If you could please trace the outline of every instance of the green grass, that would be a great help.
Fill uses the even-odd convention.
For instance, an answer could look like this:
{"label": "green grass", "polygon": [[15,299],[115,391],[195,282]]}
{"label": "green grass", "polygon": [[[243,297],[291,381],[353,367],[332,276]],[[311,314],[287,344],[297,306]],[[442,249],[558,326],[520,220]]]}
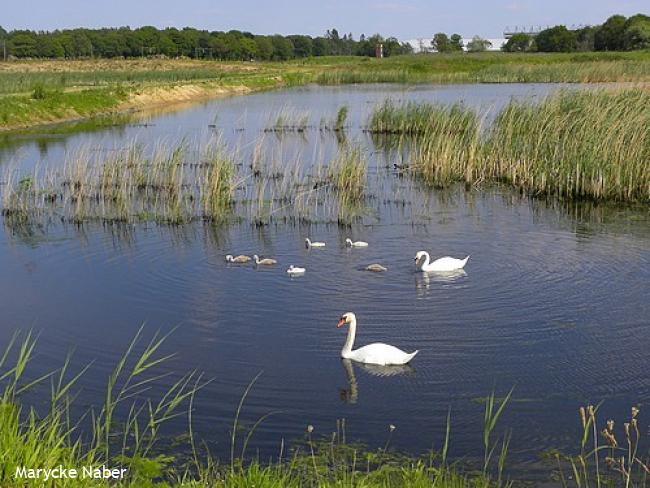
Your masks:
{"label": "green grass", "polygon": [[559,53],[555,54],[535,53],[497,53],[410,55],[381,59],[346,57],[317,58],[293,63],[311,69],[316,82],[324,84],[366,83],[492,83],[527,82],[650,82],[650,51],[624,53]]}
{"label": "green grass", "polygon": [[74,92],[66,92],[41,88],[37,93],[37,98],[32,95],[8,96],[0,98],[0,127],[4,125],[12,127],[18,127],[27,126],[35,122],[43,123],[69,119],[84,118],[106,113],[112,110],[127,98],[127,94],[124,90],[117,88],[90,89]]}

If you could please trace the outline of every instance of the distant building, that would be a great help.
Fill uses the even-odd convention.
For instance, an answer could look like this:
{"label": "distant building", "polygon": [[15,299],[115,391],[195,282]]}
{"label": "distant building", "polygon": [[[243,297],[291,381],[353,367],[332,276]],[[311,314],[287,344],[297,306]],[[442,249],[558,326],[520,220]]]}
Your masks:
{"label": "distant building", "polygon": [[[435,50],[430,46],[433,35],[429,38],[418,38],[405,41],[413,47],[413,51],[416,53],[435,52]],[[492,46],[488,48],[488,51],[500,51],[502,46],[507,42],[507,38],[488,38],[487,41],[491,42]],[[466,44],[472,40],[472,38],[463,38],[463,49],[466,50]]]}

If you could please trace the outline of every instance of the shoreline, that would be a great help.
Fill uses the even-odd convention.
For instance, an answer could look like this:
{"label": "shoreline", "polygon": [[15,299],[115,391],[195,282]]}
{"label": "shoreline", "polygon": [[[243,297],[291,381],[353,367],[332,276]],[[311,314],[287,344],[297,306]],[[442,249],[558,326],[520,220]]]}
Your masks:
{"label": "shoreline", "polygon": [[198,61],[183,59],[134,59],[42,60],[0,62],[0,134],[9,134],[54,124],[91,120],[96,117],[133,113],[158,107],[200,102],[223,97],[282,87],[303,86],[312,83],[324,86],[373,83],[436,84],[581,83],[597,87],[604,85],[624,86],[639,85],[646,89],[650,80],[650,53],[617,53],[617,57],[588,53],[563,55],[494,53],[453,55],[397,56],[383,59],[339,57],[310,58],[284,62],[240,62]]}
{"label": "shoreline", "polygon": [[[29,122],[21,122],[10,125],[0,125],[0,134],[8,135],[14,133],[30,132],[39,128],[51,127],[85,121],[104,117],[135,114],[165,107],[170,109],[176,106],[180,108],[184,105],[192,105],[231,96],[246,95],[257,91],[261,91],[268,88],[253,88],[243,85],[230,86],[189,83],[172,86],[149,86],[134,90],[127,95],[126,99],[108,108],[87,113],[80,113],[73,109],[64,109],[64,115],[60,116],[53,114],[35,118]],[[283,86],[279,84],[273,88]]]}

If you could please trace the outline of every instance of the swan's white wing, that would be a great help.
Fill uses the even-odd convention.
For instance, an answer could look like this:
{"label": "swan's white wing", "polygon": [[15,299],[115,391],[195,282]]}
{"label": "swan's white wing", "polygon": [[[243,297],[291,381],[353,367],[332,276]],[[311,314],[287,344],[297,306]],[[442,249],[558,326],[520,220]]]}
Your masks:
{"label": "swan's white wing", "polygon": [[426,267],[425,271],[451,271],[463,268],[467,262],[469,256],[464,259],[458,259],[447,256],[435,260]]}
{"label": "swan's white wing", "polygon": [[409,354],[391,345],[380,343],[374,343],[355,350],[350,354],[350,359],[364,363],[383,365],[389,365],[394,364],[398,365],[408,363],[414,356],[417,352]]}

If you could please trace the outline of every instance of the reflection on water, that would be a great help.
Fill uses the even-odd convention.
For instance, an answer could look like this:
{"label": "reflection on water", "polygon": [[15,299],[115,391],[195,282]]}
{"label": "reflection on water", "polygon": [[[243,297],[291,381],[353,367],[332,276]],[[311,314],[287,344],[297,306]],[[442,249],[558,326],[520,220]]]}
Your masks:
{"label": "reflection on water", "polygon": [[368,374],[376,377],[385,378],[403,375],[415,375],[415,369],[410,365],[379,365],[362,363],[343,358],[341,362],[346,375],[348,387],[340,390],[339,398],[347,403],[354,404],[358,403],[359,393],[359,389],[355,373],[355,368],[358,368]]}
{"label": "reflection on water", "polygon": [[[332,118],[343,103],[351,107],[348,140],[363,142],[371,154],[368,175],[368,197],[359,219],[343,227],[328,219],[315,225],[299,220],[256,225],[245,217],[221,226],[195,220],[188,225],[65,223],[55,217],[39,223],[3,217],[0,229],[0,342],[6,342],[17,327],[31,327],[42,332],[34,376],[60,366],[62,352],[74,345],[76,352],[71,369],[95,361],[80,383],[79,406],[96,403],[115,362],[141,324],[166,332],[177,326],[164,351],[178,355],[162,374],[198,369],[214,380],[195,398],[196,436],[206,439],[216,454],[227,453],[228,432],[244,387],[261,371],[265,371],[248,398],[242,420],[256,419],[276,409],[286,413],[267,420],[253,438],[261,453],[275,453],[280,438],[301,437],[306,423],[325,433],[344,417],[356,438],[382,445],[387,423],[399,426],[390,444],[421,453],[444,436],[447,413],[452,406],[452,449],[463,455],[480,454],[482,407],[470,401],[495,391],[499,396],[515,385],[515,398],[535,398],[536,402],[513,402],[502,421],[513,430],[512,451],[526,460],[536,455],[532,450],[566,446],[578,438],[577,406],[604,400],[603,416],[622,419],[633,403],[650,401],[650,379],[646,373],[650,354],[650,217],[647,207],[627,207],[529,198],[496,185],[468,192],[463,186],[430,191],[391,165],[408,163],[385,147],[378,149],[360,127],[372,106],[387,96],[454,102],[461,98],[478,107],[549,92],[550,86],[422,87],[406,92],[394,87],[347,87],[289,90],[221,100],[153,119],[150,125],[67,135],[48,144],[44,155],[37,141],[24,140],[2,152],[0,166],[17,159],[27,170],[41,164],[55,165],[82,146],[105,152],[120,150],[135,140],[143,145],[205,138],[205,131],[219,131],[227,144],[241,148],[241,164],[248,168],[268,114],[287,104],[312,111],[312,119]],[[385,342],[419,352],[410,371],[340,362],[341,338],[331,324],[346,309],[365,317],[359,343]],[[298,135],[267,135],[262,151],[273,170],[306,158],[305,168],[326,160],[338,145],[337,136],[314,129]],[[450,276],[415,271],[412,259],[418,249],[434,249],[438,255],[473,255],[465,271]],[[226,265],[223,255],[231,253],[274,257],[279,263],[269,269]],[[344,246],[346,236],[371,243],[368,248],[351,251]],[[290,264],[307,268],[305,276],[289,280],[286,270]],[[324,249],[305,249],[304,237],[328,243]],[[362,271],[370,263],[382,263],[389,271],[374,274]],[[342,384],[341,363],[347,380],[341,402],[333,392]],[[244,189],[241,201],[253,200],[255,191]]]}

